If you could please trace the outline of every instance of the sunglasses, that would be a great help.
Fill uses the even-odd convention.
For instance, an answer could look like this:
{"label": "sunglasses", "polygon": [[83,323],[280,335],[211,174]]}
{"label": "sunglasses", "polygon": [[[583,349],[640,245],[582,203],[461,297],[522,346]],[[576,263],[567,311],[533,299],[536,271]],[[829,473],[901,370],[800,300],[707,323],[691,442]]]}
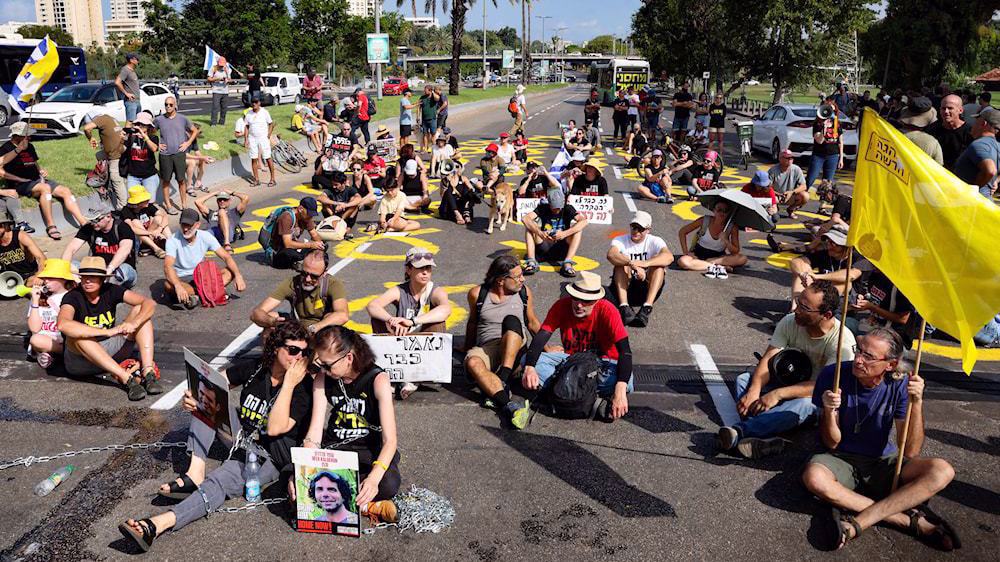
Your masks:
{"label": "sunglasses", "polygon": [[630,225],[631,230],[644,231],[647,230],[641,225],[635,223],[631,223]]}
{"label": "sunglasses", "polygon": [[306,348],[288,344],[284,344],[286,345],[280,346],[285,348],[287,352],[290,356],[297,356],[304,353],[306,350]]}
{"label": "sunglasses", "polygon": [[433,254],[429,253],[417,253],[419,254],[414,254],[409,257],[407,261],[409,263],[420,260],[433,259]]}
{"label": "sunglasses", "polygon": [[350,351],[347,351],[338,358],[333,361],[329,363],[323,363],[317,359],[313,362],[315,366],[326,372],[330,372],[337,363],[344,359],[347,355],[351,353]]}
{"label": "sunglasses", "polygon": [[321,279],[325,272],[323,273],[316,274],[305,271],[301,271],[301,275],[304,279],[308,279],[317,280]]}
{"label": "sunglasses", "polygon": [[171,103],[164,103],[165,107],[175,107],[176,105],[177,104]]}

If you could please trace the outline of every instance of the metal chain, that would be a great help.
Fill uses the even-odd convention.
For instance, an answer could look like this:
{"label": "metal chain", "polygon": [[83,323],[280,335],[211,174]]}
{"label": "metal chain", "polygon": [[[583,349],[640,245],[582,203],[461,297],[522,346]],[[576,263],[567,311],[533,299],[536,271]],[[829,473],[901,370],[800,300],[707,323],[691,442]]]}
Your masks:
{"label": "metal chain", "polygon": [[279,504],[287,501],[288,497],[282,497],[280,498],[274,498],[258,501],[260,502],[251,502],[239,507],[232,507],[228,508],[224,507],[218,508],[213,512],[220,513],[237,513],[249,511],[256,509],[258,507]]}
{"label": "metal chain", "polygon": [[47,456],[29,456],[21,457],[5,462],[0,463],[0,470],[4,470],[12,467],[19,466],[29,467],[33,464],[50,462],[50,461],[74,457],[78,455],[110,451],[144,450],[149,449],[180,448],[188,446],[185,442],[162,442],[158,441],[153,443],[139,443],[123,445],[111,445],[95,447],[90,447],[76,451],[69,451]]}

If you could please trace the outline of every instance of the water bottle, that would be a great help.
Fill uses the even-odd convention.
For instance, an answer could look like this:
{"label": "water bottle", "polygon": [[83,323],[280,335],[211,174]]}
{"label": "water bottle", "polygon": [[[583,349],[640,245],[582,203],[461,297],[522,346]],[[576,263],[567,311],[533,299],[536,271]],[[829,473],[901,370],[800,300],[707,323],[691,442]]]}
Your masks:
{"label": "water bottle", "polygon": [[46,496],[53,490],[63,481],[71,475],[75,468],[73,465],[67,465],[54,472],[46,479],[38,483],[34,489],[35,494],[38,496]]}
{"label": "water bottle", "polygon": [[260,467],[255,453],[249,452],[247,457],[247,461],[245,471],[246,478],[245,485],[245,498],[247,502],[258,502],[261,498],[261,487],[259,477],[259,471]]}

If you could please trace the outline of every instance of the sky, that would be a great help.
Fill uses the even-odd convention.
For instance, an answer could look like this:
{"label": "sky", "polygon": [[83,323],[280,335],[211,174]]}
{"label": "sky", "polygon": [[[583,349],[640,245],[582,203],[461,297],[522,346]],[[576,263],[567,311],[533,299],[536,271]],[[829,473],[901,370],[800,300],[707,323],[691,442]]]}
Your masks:
{"label": "sky", "polygon": [[[546,38],[551,37],[554,30],[563,27],[568,27],[561,36],[575,43],[581,43],[601,34],[626,35],[630,29],[632,15],[639,7],[642,0],[619,0],[615,2],[604,0],[533,0],[532,16],[551,16],[544,21]],[[507,26],[520,30],[521,20],[520,3],[511,4],[510,0],[497,0],[497,8],[488,0],[479,0],[468,16],[466,29],[482,29],[482,2],[487,1],[487,29],[497,29]],[[0,0],[0,18],[4,21],[34,21],[34,0]],[[531,26],[533,39],[541,39],[542,20],[534,17]],[[397,11],[396,0],[384,0],[384,11]],[[403,16],[412,15],[410,0],[404,0]],[[439,11],[437,15],[442,24],[448,23],[448,16]],[[109,0],[104,0],[105,18],[110,18]],[[423,15],[424,0],[417,0],[418,14]],[[447,0],[439,0],[439,4]]]}

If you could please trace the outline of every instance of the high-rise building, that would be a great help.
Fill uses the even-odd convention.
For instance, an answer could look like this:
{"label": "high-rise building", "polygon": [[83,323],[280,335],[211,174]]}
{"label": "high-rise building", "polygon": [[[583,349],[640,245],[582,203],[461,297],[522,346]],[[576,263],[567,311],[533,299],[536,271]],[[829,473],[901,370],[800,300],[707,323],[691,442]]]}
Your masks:
{"label": "high-rise building", "polygon": [[363,17],[374,17],[376,7],[375,2],[380,0],[348,0],[347,14],[350,16]]}
{"label": "high-rise building", "polygon": [[92,44],[96,44],[101,47],[105,46],[104,19],[102,0],[35,0],[36,16],[40,24],[58,27],[71,34],[77,44],[88,47]]}
{"label": "high-rise building", "polygon": [[142,5],[145,0],[111,0],[110,4],[111,10],[111,19],[115,20],[140,19],[145,19],[145,11]]}

